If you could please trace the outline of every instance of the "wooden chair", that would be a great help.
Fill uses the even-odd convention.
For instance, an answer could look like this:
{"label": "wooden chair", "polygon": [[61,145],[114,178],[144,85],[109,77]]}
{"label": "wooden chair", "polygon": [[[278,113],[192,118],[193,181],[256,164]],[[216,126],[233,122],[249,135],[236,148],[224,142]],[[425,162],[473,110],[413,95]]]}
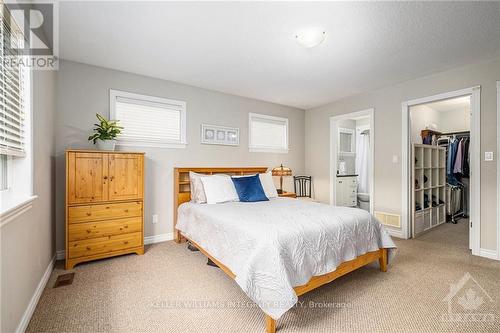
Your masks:
{"label": "wooden chair", "polygon": [[299,199],[299,197],[304,197],[311,198],[312,192],[311,190],[312,178],[311,176],[295,176],[293,177],[294,181],[294,191]]}

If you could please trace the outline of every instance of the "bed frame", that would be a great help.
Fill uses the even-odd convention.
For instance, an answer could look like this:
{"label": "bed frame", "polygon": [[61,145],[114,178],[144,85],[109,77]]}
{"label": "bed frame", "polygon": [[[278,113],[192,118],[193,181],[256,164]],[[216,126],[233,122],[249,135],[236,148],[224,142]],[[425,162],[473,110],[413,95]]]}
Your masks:
{"label": "bed frame", "polygon": [[[174,239],[178,244],[189,239],[184,236],[175,228],[177,221],[177,207],[183,203],[190,201],[190,189],[189,172],[192,171],[198,173],[211,175],[216,174],[247,175],[266,172],[268,167],[249,167],[245,168],[174,168]],[[319,276],[312,277],[310,281],[304,285],[295,287],[295,293],[299,296],[330,282],[359,268],[378,260],[380,265],[380,269],[383,273],[387,271],[387,249],[380,249],[376,251],[369,252],[354,259],[340,264],[335,271]],[[233,279],[237,276],[226,266],[193,241],[188,240],[207,257],[211,260],[225,273]],[[276,320],[265,314],[266,333],[276,333]]]}

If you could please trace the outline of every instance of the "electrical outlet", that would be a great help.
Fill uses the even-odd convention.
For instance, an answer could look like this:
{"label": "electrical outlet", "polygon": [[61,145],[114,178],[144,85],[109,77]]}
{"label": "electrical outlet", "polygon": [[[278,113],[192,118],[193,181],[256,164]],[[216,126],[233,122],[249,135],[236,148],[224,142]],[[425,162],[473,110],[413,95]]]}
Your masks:
{"label": "electrical outlet", "polygon": [[392,163],[397,164],[399,160],[399,159],[398,155],[393,155],[392,158]]}
{"label": "electrical outlet", "polygon": [[152,217],[152,223],[154,224],[158,223],[158,215],[156,214],[155,213]]}
{"label": "electrical outlet", "polygon": [[493,152],[485,152],[485,161],[493,161],[494,159],[494,157]]}

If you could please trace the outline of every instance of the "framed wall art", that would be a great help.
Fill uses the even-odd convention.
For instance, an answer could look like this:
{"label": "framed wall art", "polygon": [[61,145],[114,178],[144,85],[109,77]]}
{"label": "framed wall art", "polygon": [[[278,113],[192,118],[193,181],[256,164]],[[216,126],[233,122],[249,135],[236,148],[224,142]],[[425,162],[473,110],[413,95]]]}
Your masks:
{"label": "framed wall art", "polygon": [[239,146],[239,128],[235,128],[213,125],[205,124],[201,124],[201,144],[227,145],[234,146]]}

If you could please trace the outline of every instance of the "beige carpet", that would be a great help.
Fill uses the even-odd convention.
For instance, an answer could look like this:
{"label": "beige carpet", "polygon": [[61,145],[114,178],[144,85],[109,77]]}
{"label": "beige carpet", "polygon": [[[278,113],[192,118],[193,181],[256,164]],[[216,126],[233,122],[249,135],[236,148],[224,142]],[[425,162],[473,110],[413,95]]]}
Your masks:
{"label": "beige carpet", "polygon": [[[278,321],[278,332],[500,332],[500,316],[498,304],[500,300],[500,262],[470,256],[467,247],[467,224],[463,221],[457,225],[445,224],[415,240],[395,240],[400,252],[386,273],[381,273],[376,265],[363,268],[301,297],[302,306],[292,309]],[[75,268],[76,273],[73,285],[52,289],[56,276],[64,272],[61,262],[53,273],[28,327],[28,332],[264,332],[263,313],[252,305],[236,283],[218,269],[206,265],[206,260],[201,253],[188,251],[185,244],[179,246],[171,241],[149,246],[144,256],[131,255],[80,265]],[[494,322],[470,322],[452,323],[444,321],[442,316],[448,313],[447,303],[443,300],[449,292],[451,283],[457,283],[468,271],[493,300],[491,302],[470,279],[465,289],[477,292],[465,300],[471,302],[475,312],[494,314]],[[203,306],[193,306],[193,302],[208,302]]]}

